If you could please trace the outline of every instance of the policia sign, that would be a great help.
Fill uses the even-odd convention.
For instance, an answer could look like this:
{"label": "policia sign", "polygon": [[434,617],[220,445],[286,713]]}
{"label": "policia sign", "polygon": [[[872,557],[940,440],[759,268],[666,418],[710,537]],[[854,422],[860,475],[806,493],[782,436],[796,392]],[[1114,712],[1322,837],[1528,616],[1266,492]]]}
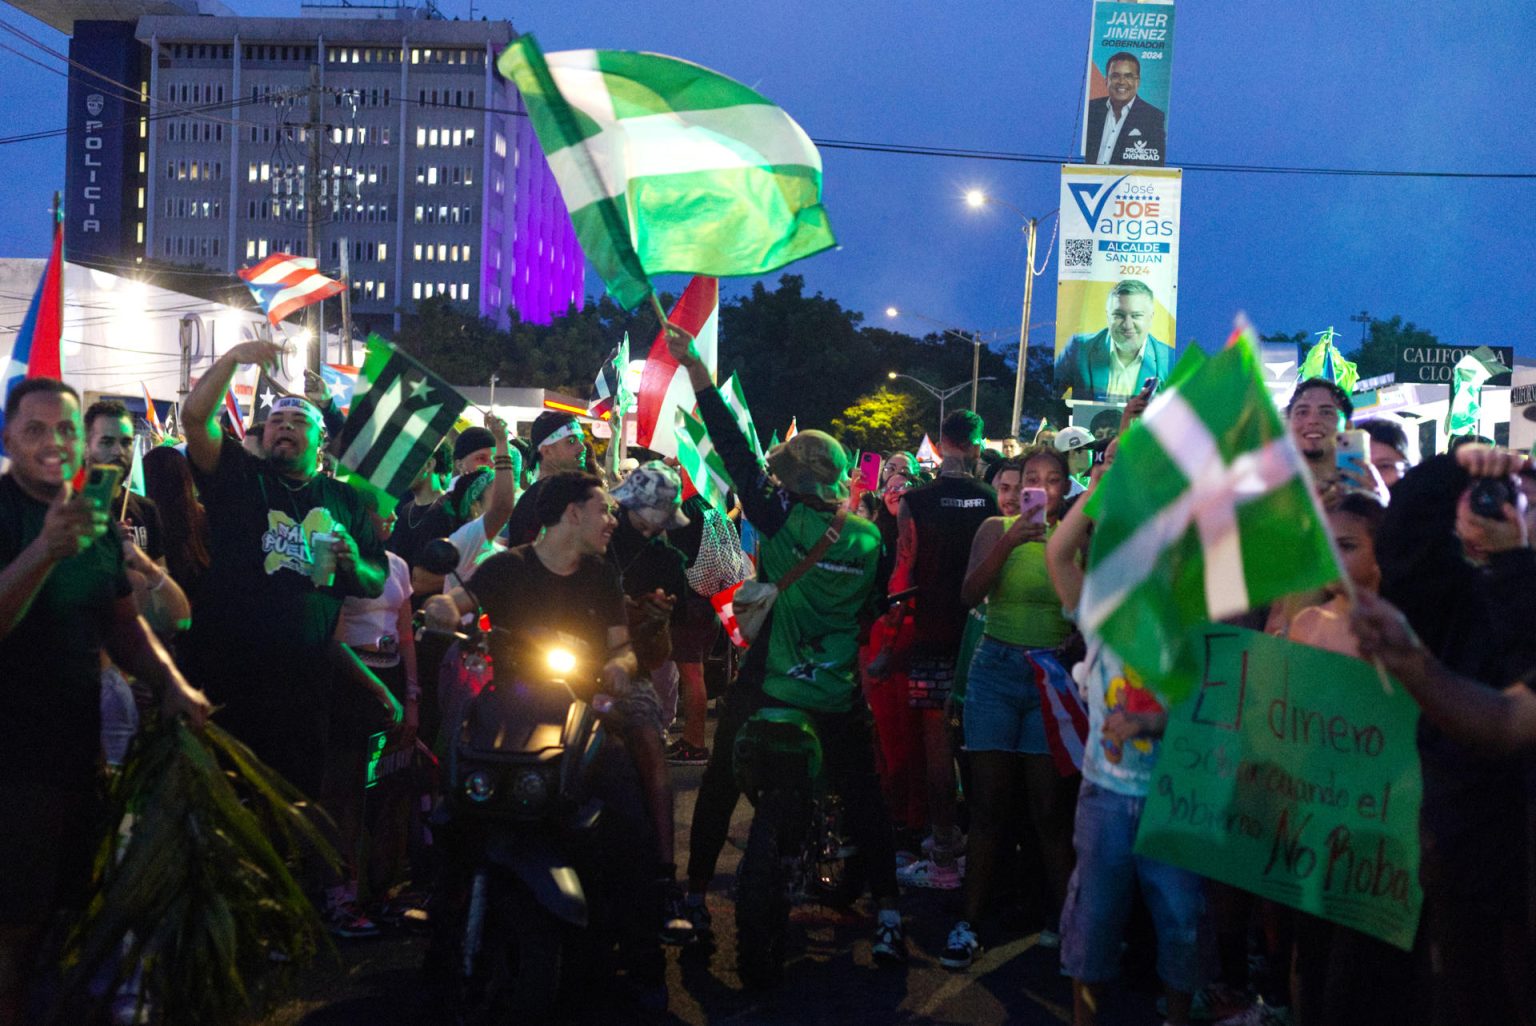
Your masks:
{"label": "policia sign", "polygon": [[[1398,384],[1411,383],[1426,383],[1447,384],[1451,382],[1453,369],[1459,360],[1479,346],[1405,345],[1398,349],[1396,364],[1395,379]],[[1490,346],[1505,367],[1514,367],[1513,346]],[[1490,379],[1486,384],[1497,386],[1510,384],[1510,374],[1502,374]]]}

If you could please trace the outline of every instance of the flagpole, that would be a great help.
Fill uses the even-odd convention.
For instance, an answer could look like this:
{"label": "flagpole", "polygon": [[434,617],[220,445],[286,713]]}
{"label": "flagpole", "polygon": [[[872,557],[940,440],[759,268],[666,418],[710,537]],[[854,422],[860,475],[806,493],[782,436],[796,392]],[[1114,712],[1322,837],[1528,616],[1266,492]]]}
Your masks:
{"label": "flagpole", "polygon": [[[62,192],[56,191],[53,196],[52,213],[52,230],[60,235],[59,246],[60,256],[59,267],[58,310],[57,314],[59,327],[58,358],[60,379],[64,380],[64,348],[63,344],[64,314],[65,306],[64,302],[67,255],[64,248],[62,226]],[[48,271],[45,265],[44,279]]]}

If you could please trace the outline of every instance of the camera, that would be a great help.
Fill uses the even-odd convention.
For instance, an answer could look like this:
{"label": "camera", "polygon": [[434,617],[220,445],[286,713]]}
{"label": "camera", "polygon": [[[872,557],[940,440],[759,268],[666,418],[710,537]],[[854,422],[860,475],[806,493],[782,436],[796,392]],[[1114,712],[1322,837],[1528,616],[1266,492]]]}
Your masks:
{"label": "camera", "polygon": [[1479,516],[1491,519],[1502,519],[1504,504],[1517,505],[1517,498],[1513,486],[1509,480],[1502,478],[1481,478],[1473,484],[1469,493],[1469,500],[1471,511]]}

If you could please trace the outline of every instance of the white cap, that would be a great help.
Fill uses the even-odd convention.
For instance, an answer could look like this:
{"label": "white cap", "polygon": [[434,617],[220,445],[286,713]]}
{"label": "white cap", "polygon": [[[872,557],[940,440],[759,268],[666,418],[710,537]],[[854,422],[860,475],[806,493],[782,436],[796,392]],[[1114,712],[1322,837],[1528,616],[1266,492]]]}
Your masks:
{"label": "white cap", "polygon": [[1059,431],[1054,440],[1055,448],[1061,452],[1070,452],[1093,443],[1094,437],[1090,431],[1080,426],[1070,426]]}

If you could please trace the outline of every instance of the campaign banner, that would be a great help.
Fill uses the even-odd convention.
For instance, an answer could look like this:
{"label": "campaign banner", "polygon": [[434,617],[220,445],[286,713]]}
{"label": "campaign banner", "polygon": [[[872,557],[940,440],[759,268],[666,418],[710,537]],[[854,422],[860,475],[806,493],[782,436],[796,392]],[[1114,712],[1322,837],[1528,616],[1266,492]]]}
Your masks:
{"label": "campaign banner", "polygon": [[1095,0],[1087,74],[1082,144],[1083,161],[1088,164],[1160,167],[1166,164],[1166,122],[1169,106],[1174,14],[1173,0]]}
{"label": "campaign banner", "polygon": [[1129,170],[1065,164],[1062,170],[1058,263],[1055,393],[1075,401],[1120,402],[1139,392],[1147,378],[1165,380],[1174,363],[1181,170],[1173,169]]}
{"label": "campaign banner", "polygon": [[1364,662],[1239,628],[1208,625],[1199,644],[1203,664],[1200,690],[1172,709],[1136,841],[1136,851],[1372,935],[1408,951],[1413,943],[1421,909],[1418,828],[1422,783],[1415,738],[1418,708],[1398,684],[1386,695],[1373,667]]}
{"label": "campaign banner", "polygon": [[[1399,347],[1396,360],[1395,379],[1397,383],[1420,383],[1451,384],[1454,366],[1466,355],[1478,349],[1478,345],[1461,346],[1404,344]],[[1502,364],[1510,369],[1515,366],[1513,346],[1488,346]],[[1510,385],[1510,374],[1497,374],[1484,384],[1496,386]]]}

